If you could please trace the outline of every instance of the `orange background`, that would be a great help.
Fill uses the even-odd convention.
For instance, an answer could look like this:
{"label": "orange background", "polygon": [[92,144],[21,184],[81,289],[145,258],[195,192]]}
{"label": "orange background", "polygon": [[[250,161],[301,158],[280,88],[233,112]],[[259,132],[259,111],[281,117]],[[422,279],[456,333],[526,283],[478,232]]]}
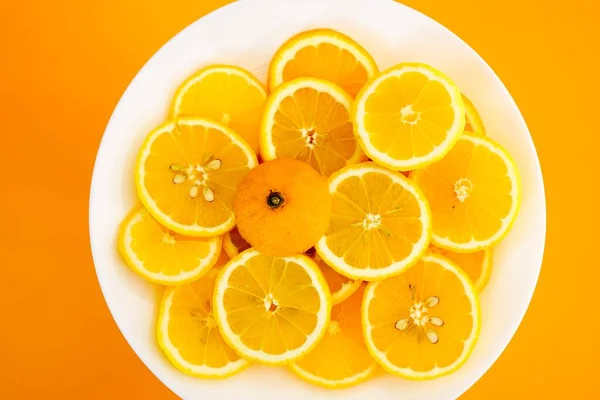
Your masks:
{"label": "orange background", "polygon": [[[227,1],[174,0],[36,1],[3,1],[0,14],[0,109],[2,132],[0,138],[0,219],[3,228],[0,233],[0,395],[2,399],[175,399],[174,395],[145,368],[121,336],[106,307],[95,276],[88,239],[88,194],[95,154],[108,119],[126,86],[149,57],[179,30]],[[491,65],[509,89],[525,117],[539,152],[547,190],[548,218],[547,248],[538,287],[528,312],[516,336],[493,368],[465,395],[464,399],[553,399],[598,398],[600,387],[596,374],[600,352],[600,318],[597,314],[600,269],[597,240],[600,221],[597,202],[600,95],[598,51],[600,15],[596,0],[572,0],[568,2],[529,0],[480,1],[404,0],[406,4],[429,15],[462,37]]]}

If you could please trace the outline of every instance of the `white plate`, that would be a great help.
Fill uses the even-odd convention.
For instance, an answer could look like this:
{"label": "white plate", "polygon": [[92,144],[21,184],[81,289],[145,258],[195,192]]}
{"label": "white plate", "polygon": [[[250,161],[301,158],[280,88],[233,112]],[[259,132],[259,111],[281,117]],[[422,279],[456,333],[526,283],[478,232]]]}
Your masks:
{"label": "white plate", "polygon": [[[541,265],[545,238],[546,216],[544,190],[540,166],[532,140],[522,116],[506,88],[487,64],[463,41],[435,21],[403,5],[387,0],[245,0],[228,5],[198,20],[173,38],[150,59],[130,84],[113,113],[99,148],[92,181],[90,201],[90,236],[96,270],[106,301],[119,328],[137,355],[159,379],[179,396],[186,399],[242,398],[247,399],[365,399],[378,397],[382,399],[455,399],[476,382],[502,353],[520,324],[534,291]],[[276,48],[285,40],[299,31],[319,27],[328,27],[344,32],[362,44],[374,57],[381,69],[403,61],[418,61],[431,64],[449,75],[478,108],[490,136],[506,147],[514,157],[522,175],[523,201],[520,213],[512,231],[495,252],[494,267],[490,282],[481,297],[483,320],[480,340],[467,363],[455,373],[432,381],[414,382],[383,375],[357,387],[340,391],[327,391],[304,384],[285,370],[255,366],[228,380],[214,382],[187,377],[171,366],[157,346],[155,336],[155,320],[157,308],[157,289],[136,276],[124,265],[116,250],[116,235],[120,222],[136,202],[133,179],[134,158],[145,135],[165,118],[168,104],[178,84],[197,69],[212,63],[231,63],[248,69],[264,80],[268,63]]]}

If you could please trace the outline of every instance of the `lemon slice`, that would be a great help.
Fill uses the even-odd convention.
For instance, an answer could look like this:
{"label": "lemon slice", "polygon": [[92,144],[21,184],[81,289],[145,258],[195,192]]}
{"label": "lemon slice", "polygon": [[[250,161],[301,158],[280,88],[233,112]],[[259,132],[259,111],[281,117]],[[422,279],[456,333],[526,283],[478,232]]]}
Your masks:
{"label": "lemon slice", "polygon": [[272,92],[267,101],[260,134],[260,155],[266,161],[284,157],[294,158],[307,163],[324,176],[328,176],[345,166],[356,163],[363,159],[364,155],[354,135],[350,115],[352,98],[339,87],[328,81],[312,78],[298,78],[280,86]]}
{"label": "lemon slice", "polygon": [[288,363],[303,356],[315,347],[324,334],[330,317],[331,305],[330,295],[323,277],[315,263],[308,256],[300,255],[289,257],[273,257],[262,255],[254,249],[249,249],[231,260],[222,270],[218,278],[214,295],[214,305],[217,323],[224,338],[232,348],[245,358],[267,364],[276,365]]}
{"label": "lemon slice", "polygon": [[367,347],[372,355],[388,372],[409,379],[430,379],[451,373],[463,365],[471,353],[479,336],[481,318],[478,297],[476,291],[467,275],[451,262],[441,256],[429,254],[423,257],[415,266],[401,274],[379,282],[373,282],[368,285],[365,294],[362,311],[362,321]]}
{"label": "lemon slice", "polygon": [[242,252],[250,248],[250,244],[243,238],[235,226],[231,231],[229,231],[224,235],[223,240],[223,248],[228,256],[231,258],[233,258]]}
{"label": "lemon slice", "polygon": [[414,63],[402,63],[385,71],[367,84],[359,93],[354,104],[355,131],[362,147],[370,159],[393,170],[406,171],[417,169],[441,159],[450,149],[463,132],[465,123],[465,110],[460,90],[450,79],[441,72],[426,64]]}
{"label": "lemon slice", "polygon": [[180,284],[196,280],[206,273],[217,261],[221,251],[222,238],[216,237],[207,239],[186,237],[173,232],[159,224],[144,208],[136,208],[122,222],[118,240],[118,245],[120,252],[128,265],[137,273],[150,282],[168,285]]}
{"label": "lemon slice", "polygon": [[248,172],[258,164],[255,153],[243,139],[226,126],[206,119],[197,118],[193,119],[184,118],[165,123],[149,134],[140,150],[135,169],[135,179],[139,198],[147,209],[161,224],[182,235],[207,237],[222,235],[234,226],[233,201],[237,187]]}
{"label": "lemon slice", "polygon": [[290,364],[291,370],[299,377],[311,383],[328,388],[340,388],[354,386],[364,381],[374,374],[377,364],[366,348],[361,326],[361,307],[364,290],[364,285],[349,298],[332,309],[330,321],[327,332],[315,349],[301,359]]}
{"label": "lemon slice", "polygon": [[258,150],[258,133],[267,95],[265,87],[250,72],[238,67],[227,65],[213,65],[202,69],[187,79],[178,89],[175,95],[171,109],[171,118],[190,117],[201,117],[217,121],[228,126],[248,142],[257,154]]}
{"label": "lemon slice", "polygon": [[463,94],[462,96],[465,108],[465,118],[466,116],[465,130],[481,136],[486,136],[486,132],[485,127],[479,113],[472,102]]}
{"label": "lemon slice", "polygon": [[327,233],[316,243],[316,248],[321,258],[341,274],[350,278],[370,281],[383,279],[391,275],[398,274],[415,264],[419,258],[427,249],[431,236],[431,215],[428,204],[420,190],[408,179],[401,174],[391,171],[374,163],[364,163],[345,168],[332,176],[329,181],[329,189],[332,196],[332,215]]}
{"label": "lemon slice", "polygon": [[297,34],[284,43],[277,51],[271,63],[269,73],[269,86],[272,91],[282,84],[300,77],[312,77],[327,80],[337,84],[353,97],[358,93],[367,80],[376,75],[378,71],[377,65],[369,53],[361,46],[351,38],[339,32],[329,29],[316,29]]}
{"label": "lemon slice", "polygon": [[431,252],[444,256],[455,264],[468,275],[474,285],[475,289],[479,292],[483,290],[489,281],[491,275],[493,260],[493,253],[492,248],[489,247],[479,251],[468,253],[458,253],[439,248],[431,244],[430,248]]}
{"label": "lemon slice", "polygon": [[330,266],[319,256],[314,247],[305,253],[316,262],[324,277],[328,285],[331,295],[332,304],[335,305],[343,302],[357,291],[363,282],[364,281],[352,279],[340,274]]}
{"label": "lemon slice", "polygon": [[499,145],[487,138],[464,133],[448,155],[440,161],[425,168],[413,172],[410,176],[421,189],[429,202],[432,210],[433,231],[432,242],[438,247],[457,252],[473,252],[495,245],[505,236],[516,219],[521,197],[520,181],[515,164],[508,153]]}
{"label": "lemon slice", "polygon": [[212,307],[212,294],[218,270],[213,268],[206,276],[195,282],[169,288],[165,291],[161,303],[157,326],[158,343],[174,366],[186,374],[203,378],[223,378],[228,377],[246,368],[250,364],[238,355],[225,343],[215,323]]}

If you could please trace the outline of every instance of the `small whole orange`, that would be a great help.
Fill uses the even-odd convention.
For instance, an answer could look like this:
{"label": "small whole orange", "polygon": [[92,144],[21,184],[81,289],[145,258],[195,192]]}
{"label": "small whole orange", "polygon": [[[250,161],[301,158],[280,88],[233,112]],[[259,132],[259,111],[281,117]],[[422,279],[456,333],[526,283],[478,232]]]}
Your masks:
{"label": "small whole orange", "polygon": [[304,252],[313,246],[325,233],[328,227],[331,211],[331,198],[326,179],[306,163],[290,158],[279,158],[262,164],[250,171],[238,187],[233,207],[239,233],[253,248],[266,255],[282,257]]}

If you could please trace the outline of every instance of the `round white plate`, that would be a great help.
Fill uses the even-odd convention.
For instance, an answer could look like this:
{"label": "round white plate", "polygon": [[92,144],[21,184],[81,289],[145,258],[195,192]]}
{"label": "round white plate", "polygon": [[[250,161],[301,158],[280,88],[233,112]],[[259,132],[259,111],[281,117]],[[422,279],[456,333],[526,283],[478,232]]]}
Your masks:
{"label": "round white plate", "polygon": [[[543,180],[535,148],[525,123],[515,103],[500,80],[486,63],[464,42],[438,23],[414,10],[390,0],[243,0],[224,7],[200,19],[181,32],[156,53],[139,72],[125,92],[111,117],[98,152],[91,187],[89,224],[92,250],[97,273],[106,301],[119,328],[137,355],[158,378],[179,396],[185,399],[239,398],[268,400],[325,399],[455,399],[479,379],[500,355],[520,324],[534,291],[541,265],[545,238],[546,214]],[[340,391],[328,391],[307,385],[285,370],[255,366],[228,380],[208,381],[185,376],[170,365],[157,346],[154,332],[159,290],[135,275],[127,268],[117,253],[116,236],[120,222],[136,202],[133,178],[134,159],[145,135],[165,118],[168,105],[176,87],[189,75],[203,66],[214,63],[228,63],[247,68],[264,81],[269,60],[279,45],[296,32],[319,27],[329,27],[348,34],[364,46],[374,57],[381,70],[404,60],[429,63],[448,74],[479,109],[489,135],[507,148],[515,159],[522,175],[523,201],[519,216],[510,234],[496,250],[491,280],[481,296],[483,323],[480,340],[467,363],[455,373],[432,381],[414,382],[382,374],[360,386]]]}

